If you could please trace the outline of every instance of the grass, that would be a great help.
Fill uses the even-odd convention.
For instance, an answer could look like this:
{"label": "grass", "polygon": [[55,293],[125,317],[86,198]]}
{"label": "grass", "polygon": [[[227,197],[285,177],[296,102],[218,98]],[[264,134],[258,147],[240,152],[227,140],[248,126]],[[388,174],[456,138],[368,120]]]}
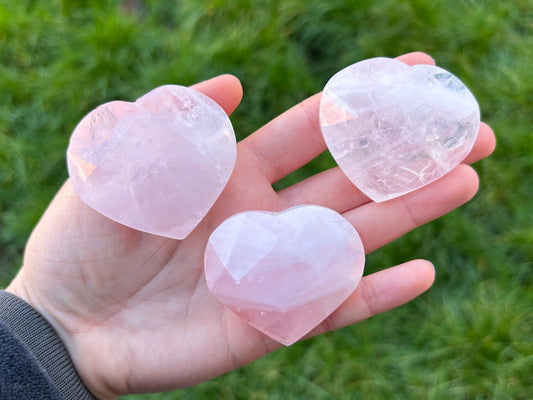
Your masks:
{"label": "grass", "polygon": [[[233,73],[243,81],[245,99],[232,118],[238,137],[244,137],[279,113],[321,89],[332,74],[355,61],[376,56],[394,56],[414,50],[425,51],[467,83],[480,102],[483,117],[496,131],[499,143],[494,156],[477,164],[482,186],[473,202],[369,255],[367,273],[414,258],[429,258],[437,267],[437,282],[427,294],[403,307],[342,330],[283,349],[238,370],[197,386],[170,393],[128,397],[124,399],[377,399],[530,399],[533,370],[533,273],[533,142],[530,135],[533,122],[533,4],[532,0],[500,1],[395,0],[223,1],[219,0],[145,1],[131,12],[117,1],[0,0],[0,286],[5,286],[19,267],[25,239],[66,176],[65,153],[70,133],[78,121],[96,105],[115,99],[132,100],[156,86],[168,83],[188,85],[221,73]],[[278,184],[281,188],[334,164],[325,154]]]}

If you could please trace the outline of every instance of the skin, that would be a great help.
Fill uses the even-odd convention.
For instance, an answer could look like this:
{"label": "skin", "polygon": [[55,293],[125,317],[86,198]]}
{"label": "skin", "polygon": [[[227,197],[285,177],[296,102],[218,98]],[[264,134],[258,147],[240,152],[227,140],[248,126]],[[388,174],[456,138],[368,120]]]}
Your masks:
{"label": "skin", "polygon": [[[186,239],[179,241],[136,231],[105,218],[81,201],[68,180],[61,188],[33,232],[27,244],[22,268],[7,290],[27,301],[47,318],[62,338],[81,377],[91,391],[101,399],[112,399],[127,393],[164,391],[196,384],[246,364],[278,348],[279,344],[248,325],[222,306],[207,289],[203,272],[203,253],[210,233],[225,219],[237,212],[251,209],[278,211],[302,203],[320,204],[342,213],[359,231],[367,254],[409,231],[454,209],[473,197],[478,187],[478,177],[469,164],[488,156],[495,147],[493,131],[483,123],[473,150],[464,162],[441,179],[413,193],[382,203],[373,203],[355,188],[337,167],[322,172],[279,192],[273,191],[272,184],[308,162],[326,149],[318,124],[319,93],[282,114],[239,143],[236,166],[227,187],[202,222]],[[414,260],[364,277],[357,289],[334,313],[307,336],[312,336],[357,322],[406,303],[428,289],[434,280],[434,267],[425,260]],[[236,77],[225,75],[197,84],[193,88],[213,98],[229,114],[239,105],[243,90]],[[398,58],[409,65],[434,63],[430,57],[421,53],[411,53]]]}

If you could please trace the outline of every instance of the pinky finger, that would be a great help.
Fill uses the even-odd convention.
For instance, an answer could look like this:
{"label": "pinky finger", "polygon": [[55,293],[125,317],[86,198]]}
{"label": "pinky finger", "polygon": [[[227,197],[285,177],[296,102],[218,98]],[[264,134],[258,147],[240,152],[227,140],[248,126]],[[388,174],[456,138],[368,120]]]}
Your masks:
{"label": "pinky finger", "polygon": [[317,327],[305,337],[309,337],[337,329],[369,318],[374,315],[387,311],[406,303],[423,293],[432,285],[435,275],[434,267],[430,262],[423,260],[414,260],[364,277],[355,291],[341,306]]}

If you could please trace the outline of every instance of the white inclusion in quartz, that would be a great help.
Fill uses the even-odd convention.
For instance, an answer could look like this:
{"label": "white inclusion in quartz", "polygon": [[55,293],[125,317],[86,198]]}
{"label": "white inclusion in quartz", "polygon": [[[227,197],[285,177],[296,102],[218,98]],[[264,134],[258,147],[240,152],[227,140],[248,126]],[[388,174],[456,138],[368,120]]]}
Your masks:
{"label": "white inclusion in quartz", "polygon": [[331,153],[344,173],[363,193],[376,202],[392,199],[420,188],[438,179],[456,167],[469,153],[476,139],[480,122],[479,107],[473,95],[461,81],[450,73],[438,67],[427,65],[408,66],[400,61],[386,58],[374,58],[354,64],[335,74],[325,86],[320,105],[320,124],[325,141]]}

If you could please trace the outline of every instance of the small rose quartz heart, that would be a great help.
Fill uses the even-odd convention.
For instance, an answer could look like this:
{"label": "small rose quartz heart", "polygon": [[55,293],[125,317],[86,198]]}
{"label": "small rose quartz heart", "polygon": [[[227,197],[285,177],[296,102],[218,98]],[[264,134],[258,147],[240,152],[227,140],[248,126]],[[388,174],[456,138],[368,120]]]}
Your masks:
{"label": "small rose quartz heart", "polygon": [[73,186],[83,201],[108,218],[138,230],[178,239],[186,237],[203,218],[219,196],[230,177],[236,160],[236,140],[230,120],[222,108],[207,96],[186,87],[170,85],[156,88],[133,103],[120,101],[114,101],[100,106],[86,116],[78,125],[72,135],[67,153],[68,169]]}
{"label": "small rose quartz heart", "polygon": [[205,253],[205,273],[208,287],[219,301],[254,327],[285,345],[290,345],[302,337],[319,324],[344,302],[357,286],[362,276],[365,259],[363,245],[355,228],[337,212],[324,207],[312,205],[302,205],[277,213],[258,211],[250,211],[237,214],[224,221],[211,235]]}
{"label": "small rose quartz heart", "polygon": [[417,65],[410,67],[399,61],[386,58],[375,58],[356,63],[335,74],[325,86],[320,105],[320,123],[325,141],[331,153],[346,176],[364,193],[374,201],[379,202],[394,198],[418,189],[438,179],[456,167],[469,153],[475,141],[480,123],[479,107],[473,95],[459,79],[443,69],[428,65]]}

